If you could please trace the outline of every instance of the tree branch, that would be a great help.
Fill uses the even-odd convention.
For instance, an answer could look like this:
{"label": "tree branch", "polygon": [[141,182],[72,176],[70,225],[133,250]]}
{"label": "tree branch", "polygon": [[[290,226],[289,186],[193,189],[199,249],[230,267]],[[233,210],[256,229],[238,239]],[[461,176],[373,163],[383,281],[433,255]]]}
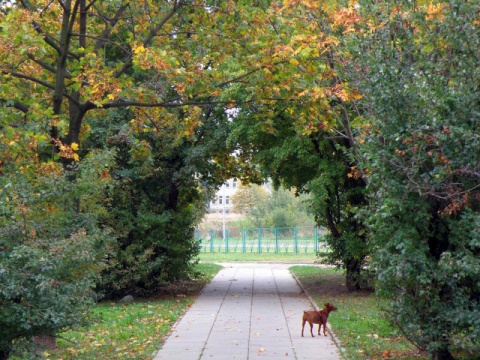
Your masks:
{"label": "tree branch", "polygon": [[106,25],[104,30],[103,31],[99,36],[97,41],[95,45],[94,52],[97,53],[99,49],[103,47],[103,46],[107,40],[109,35],[110,35],[112,30],[118,22],[127,8],[129,7],[129,3],[127,3],[127,4],[119,8],[116,13],[113,19],[109,20]]}
{"label": "tree branch", "polygon": [[[29,106],[26,105],[20,102],[16,101],[11,102],[11,101],[3,99],[0,99],[0,103],[5,103],[6,105],[6,107],[12,107],[23,112],[23,113],[27,113],[29,110]],[[16,127],[12,125],[10,125],[13,127]]]}
{"label": "tree branch", "polygon": [[58,0],[58,2],[65,12],[68,12],[69,10],[65,5],[62,0]]}
{"label": "tree branch", "polygon": [[[36,78],[31,76],[19,73],[6,71],[7,70],[2,70],[3,74],[12,76],[18,78],[27,80],[36,83],[45,87],[52,90],[55,90],[55,86],[49,83]],[[64,96],[75,103],[77,105],[79,105],[78,101],[76,100],[67,93],[64,92],[63,95]]]}
{"label": "tree branch", "polygon": [[[55,67],[40,60],[36,59],[34,55],[30,53],[27,53],[27,57],[45,69],[53,73],[56,73],[56,71]],[[71,75],[67,73],[66,73],[65,77],[69,79],[71,79]]]}
{"label": "tree branch", "polygon": [[54,85],[44,81],[31,76],[19,73],[6,71],[7,70],[2,70],[2,72],[3,74],[12,76],[18,78],[28,80],[41,85],[48,88],[52,90],[54,89]]}
{"label": "tree branch", "polygon": [[85,10],[88,11],[90,8],[91,7],[95,4],[97,0],[93,0],[86,6]]}
{"label": "tree branch", "polygon": [[[184,0],[175,1],[173,7],[169,13],[152,29],[150,31],[147,37],[144,39],[143,44],[144,47],[148,47],[153,39],[156,35],[161,29],[184,5]],[[115,79],[119,77],[132,66],[132,55],[131,52],[128,58],[121,69],[118,70],[114,75]]]}
{"label": "tree branch", "polygon": [[174,100],[162,102],[150,103],[144,103],[130,100],[120,101],[105,104],[101,105],[96,105],[92,103],[89,103],[88,109],[105,109],[125,107],[133,106],[136,107],[152,108],[156,107],[171,108],[175,108],[185,106],[197,106],[220,105],[237,105],[241,104],[252,103],[253,100],[241,102],[235,101],[190,101],[182,102],[181,99],[174,99]]}

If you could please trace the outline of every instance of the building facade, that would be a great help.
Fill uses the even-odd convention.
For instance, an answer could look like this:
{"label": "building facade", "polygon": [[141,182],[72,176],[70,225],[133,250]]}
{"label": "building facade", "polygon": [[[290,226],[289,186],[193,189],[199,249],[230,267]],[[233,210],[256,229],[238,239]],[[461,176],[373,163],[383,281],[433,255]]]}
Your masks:
{"label": "building facade", "polygon": [[217,192],[214,199],[210,202],[208,207],[209,209],[209,213],[218,213],[222,214],[224,211],[226,215],[227,214],[232,213],[233,206],[232,201],[232,197],[238,189],[239,182],[235,179],[228,179],[220,188]]}

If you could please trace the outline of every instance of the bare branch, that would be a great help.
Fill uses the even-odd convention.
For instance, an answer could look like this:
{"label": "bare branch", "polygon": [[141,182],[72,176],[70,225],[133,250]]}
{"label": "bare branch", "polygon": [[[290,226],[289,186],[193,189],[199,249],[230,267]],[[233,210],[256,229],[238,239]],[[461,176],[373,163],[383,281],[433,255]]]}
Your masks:
{"label": "bare branch", "polygon": [[[231,105],[236,105],[240,104],[240,102],[234,101],[186,101],[184,102],[179,99],[174,99],[170,101],[151,103],[145,103],[134,101],[124,100],[126,101],[119,101],[105,104],[98,106],[92,103],[89,107],[90,109],[99,108],[104,109],[126,107],[133,106],[131,107],[136,107],[153,108],[157,107],[170,108],[176,108],[186,106],[199,106],[218,105],[222,105],[226,106]],[[243,104],[254,102],[252,101],[241,102]]]}
{"label": "bare branch", "polygon": [[[45,69],[53,73],[56,73],[56,71],[55,67],[40,60],[36,59],[34,55],[30,53],[27,53],[27,57],[31,59],[33,61],[38,64]],[[71,77],[71,75],[70,74],[66,74],[65,77],[70,79]]]}
{"label": "bare branch", "polygon": [[[31,76],[19,73],[2,70],[3,74],[12,76],[18,78],[27,80],[36,83],[45,87],[49,89],[54,90],[55,86],[49,83]],[[65,97],[72,101],[72,102],[78,106],[79,102],[67,93],[64,92],[63,95]]]}
{"label": "bare branch", "polygon": [[[16,109],[22,111],[20,112],[27,113],[29,110],[29,106],[17,101],[9,102],[9,101],[4,99],[0,99],[0,103],[4,103],[6,107],[12,107]],[[11,127],[17,127],[13,125],[15,124],[10,124]]]}
{"label": "bare branch", "polygon": [[51,0],[41,11],[40,14],[40,18],[43,14],[50,6],[54,1],[55,0]]}
{"label": "bare branch", "polygon": [[85,9],[87,12],[90,8],[91,7],[95,4],[97,0],[92,0],[85,8]]}
{"label": "bare branch", "polygon": [[9,75],[14,77],[23,79],[28,80],[41,85],[48,88],[53,90],[54,89],[54,85],[44,81],[31,76],[19,73],[6,71],[7,70],[2,70],[2,73],[6,75]]}

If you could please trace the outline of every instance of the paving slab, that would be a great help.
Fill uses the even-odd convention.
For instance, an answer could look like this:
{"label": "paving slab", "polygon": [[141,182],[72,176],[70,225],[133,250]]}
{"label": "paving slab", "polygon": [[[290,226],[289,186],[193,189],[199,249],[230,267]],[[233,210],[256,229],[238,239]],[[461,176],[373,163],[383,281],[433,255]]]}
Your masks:
{"label": "paving slab", "polygon": [[311,302],[287,269],[291,265],[277,264],[255,264],[225,263],[224,267],[204,289],[196,301],[176,325],[162,347],[155,356],[153,360],[197,360],[216,359],[220,360],[239,359],[243,360],[260,359],[277,359],[338,360],[342,358],[332,336],[310,336],[308,323],[305,330],[305,337],[301,337],[302,314],[304,310],[313,308]]}

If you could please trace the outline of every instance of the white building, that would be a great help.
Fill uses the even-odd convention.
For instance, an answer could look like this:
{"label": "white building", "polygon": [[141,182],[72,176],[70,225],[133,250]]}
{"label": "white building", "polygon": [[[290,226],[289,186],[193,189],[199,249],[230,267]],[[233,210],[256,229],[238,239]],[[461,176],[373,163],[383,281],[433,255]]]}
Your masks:
{"label": "white building", "polygon": [[216,193],[215,197],[209,204],[209,213],[218,213],[222,214],[225,210],[225,215],[233,212],[232,210],[233,206],[232,201],[232,197],[238,189],[239,182],[235,179],[230,179],[225,182],[221,187]]}

